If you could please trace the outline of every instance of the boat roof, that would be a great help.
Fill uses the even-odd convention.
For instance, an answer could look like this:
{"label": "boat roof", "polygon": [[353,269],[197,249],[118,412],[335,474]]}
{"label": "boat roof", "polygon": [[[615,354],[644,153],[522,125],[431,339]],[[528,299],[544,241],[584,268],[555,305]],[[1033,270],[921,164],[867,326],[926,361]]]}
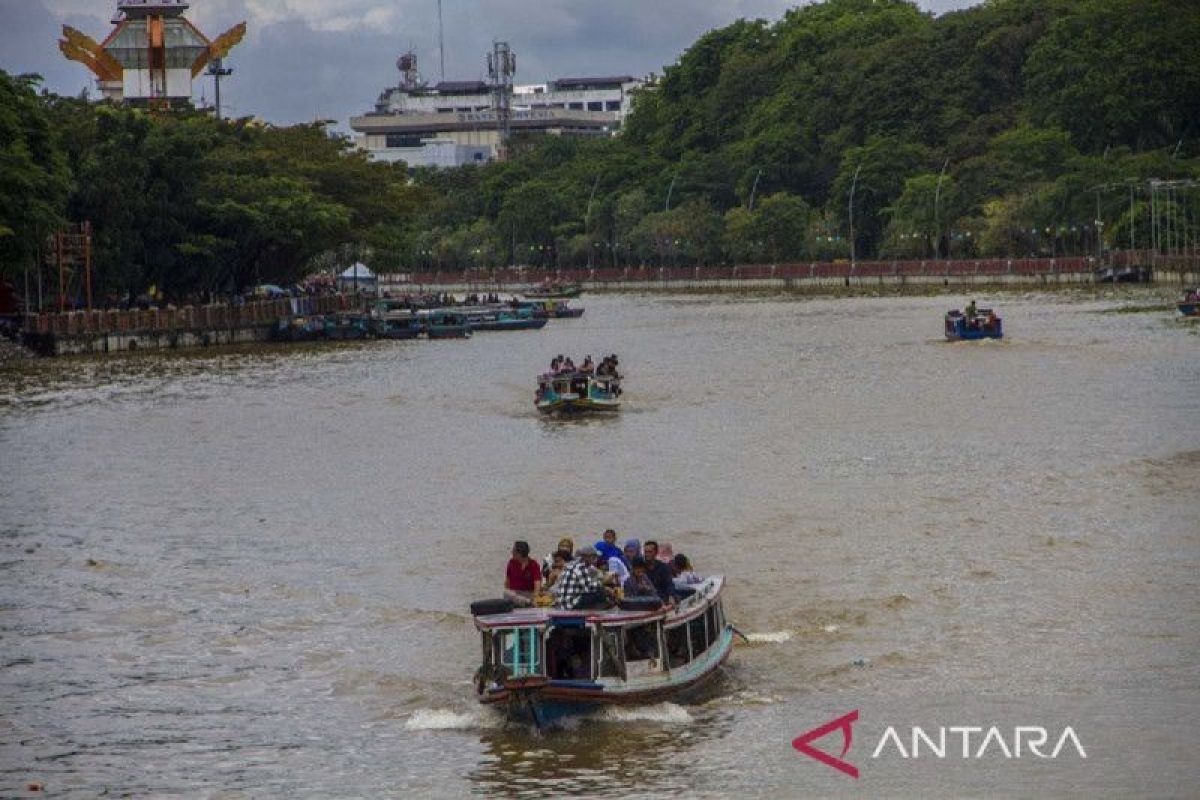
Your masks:
{"label": "boat roof", "polygon": [[682,601],[674,608],[661,608],[653,610],[626,610],[616,607],[608,609],[570,610],[549,607],[518,608],[506,613],[474,617],[477,628],[484,629],[547,625],[560,620],[580,620],[584,623],[623,624],[664,618],[668,624],[685,621],[700,614],[720,593],[725,579],[720,575],[713,575],[693,587],[696,592]]}

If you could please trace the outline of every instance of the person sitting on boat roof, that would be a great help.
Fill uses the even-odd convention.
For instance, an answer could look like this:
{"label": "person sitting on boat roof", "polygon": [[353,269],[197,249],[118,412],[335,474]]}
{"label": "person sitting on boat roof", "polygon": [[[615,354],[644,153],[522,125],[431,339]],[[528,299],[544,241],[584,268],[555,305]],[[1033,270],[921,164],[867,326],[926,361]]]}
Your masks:
{"label": "person sitting on boat roof", "polygon": [[615,557],[622,562],[623,567],[628,568],[628,561],[626,560],[622,551],[616,544],[617,535],[614,529],[609,528],[602,535],[602,539],[594,544],[601,558],[606,561]]}
{"label": "person sitting on boat roof", "polygon": [[593,565],[596,557],[596,550],[589,545],[578,548],[575,553],[575,557],[565,568],[556,583],[554,594],[554,607],[564,609],[591,608],[605,604],[607,600],[600,578]]}
{"label": "person sitting on boat roof", "polygon": [[543,588],[550,589],[556,584],[566,566],[572,559],[572,555],[570,550],[558,550],[552,554],[550,570],[544,574],[544,581]]}
{"label": "person sitting on boat roof", "polygon": [[523,541],[515,541],[512,550],[512,557],[507,564],[504,596],[519,606],[532,606],[535,594],[541,589],[542,575],[537,563],[529,558],[530,549],[528,543]]}
{"label": "person sitting on boat roof", "polygon": [[633,559],[629,578],[622,584],[625,598],[640,597],[657,597],[658,593],[647,572],[647,562],[643,557],[638,556]]}
{"label": "person sitting on boat roof", "polygon": [[658,543],[649,539],[643,546],[643,553],[646,563],[647,573],[657,592],[664,603],[669,603],[673,597],[673,579],[670,567],[666,564],[658,560]]}
{"label": "person sitting on boat roof", "polygon": [[574,553],[574,547],[573,540],[569,537],[563,537],[559,541],[555,550],[550,553],[543,559],[542,566],[542,570],[543,574],[548,573],[552,567],[553,556],[558,552],[564,550],[568,553]]}
{"label": "person sitting on boat roof", "polygon": [[585,374],[592,374],[596,368],[590,354],[585,357],[580,368],[580,371]]}

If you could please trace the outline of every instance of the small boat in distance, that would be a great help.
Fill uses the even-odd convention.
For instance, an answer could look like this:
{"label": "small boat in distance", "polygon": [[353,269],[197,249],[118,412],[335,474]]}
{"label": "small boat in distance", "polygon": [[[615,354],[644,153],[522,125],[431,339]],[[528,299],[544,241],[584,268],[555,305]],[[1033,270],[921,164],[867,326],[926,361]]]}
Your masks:
{"label": "small boat in distance", "polygon": [[988,338],[999,339],[1003,337],[1002,319],[991,309],[987,308],[972,309],[968,308],[969,314],[955,308],[945,314],[945,336],[947,340],[954,341],[976,340]]}
{"label": "small boat in distance", "polygon": [[1200,288],[1193,288],[1184,292],[1184,297],[1182,301],[1178,303],[1178,309],[1181,314],[1186,317],[1191,317],[1200,316]]}
{"label": "small boat in distance", "polygon": [[566,299],[579,297],[583,292],[582,285],[575,283],[566,284],[551,282],[533,288],[523,293],[527,298],[536,299]]}
{"label": "small boat in distance", "polygon": [[538,379],[538,387],[535,394],[535,406],[540,413],[551,415],[567,415],[585,413],[614,413],[620,409],[621,379],[615,375],[599,375],[577,371],[542,374]]}
{"label": "small boat in distance", "polygon": [[547,721],[608,704],[656,703],[679,697],[711,680],[732,649],[735,630],[725,617],[722,600],[723,576],[715,575],[692,587],[695,591],[671,607],[663,607],[657,597],[620,600],[614,609],[568,610],[540,607],[514,609],[511,602],[502,599],[471,604],[474,623],[481,636],[483,660],[475,676],[475,690],[480,704],[506,708],[511,716],[530,719],[539,727]]}

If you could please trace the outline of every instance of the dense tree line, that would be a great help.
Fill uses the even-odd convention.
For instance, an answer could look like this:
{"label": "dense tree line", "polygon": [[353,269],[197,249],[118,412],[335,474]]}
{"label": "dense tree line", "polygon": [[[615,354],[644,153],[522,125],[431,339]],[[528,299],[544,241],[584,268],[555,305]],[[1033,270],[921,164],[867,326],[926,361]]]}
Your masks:
{"label": "dense tree line", "polygon": [[170,295],[233,291],[261,282],[291,283],[308,271],[361,257],[379,271],[517,264],[541,266],[754,262],[847,258],[852,246],[858,258],[1058,254],[1146,244],[1151,224],[1171,229],[1176,242],[1196,242],[1200,190],[1184,186],[1150,195],[1149,180],[1200,177],[1200,17],[1193,4],[1167,0],[996,0],[935,18],[903,0],[829,0],[792,10],[776,23],[743,20],[700,37],[651,89],[642,91],[619,137],[517,140],[508,161],[438,172],[370,162],[319,124],[279,128],[244,120],[223,123],[196,112],[154,112],[39,94],[36,78],[0,75],[0,270],[11,279],[35,262],[47,235],[67,221],[91,220],[96,232],[96,270],[101,294],[137,293],[154,284]]}

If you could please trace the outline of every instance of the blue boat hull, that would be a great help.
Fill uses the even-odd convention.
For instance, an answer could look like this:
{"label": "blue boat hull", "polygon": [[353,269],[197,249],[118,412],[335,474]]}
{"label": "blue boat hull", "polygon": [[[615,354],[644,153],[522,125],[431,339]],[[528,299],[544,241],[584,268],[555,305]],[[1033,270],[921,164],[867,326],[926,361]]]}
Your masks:
{"label": "blue boat hull", "polygon": [[1003,330],[1002,321],[997,318],[992,325],[976,327],[970,327],[964,317],[946,320],[945,331],[946,339],[952,341],[971,341],[985,339],[1003,339]]}
{"label": "blue boat hull", "polygon": [[1178,306],[1179,311],[1184,316],[1200,316],[1200,303],[1180,303]]}

